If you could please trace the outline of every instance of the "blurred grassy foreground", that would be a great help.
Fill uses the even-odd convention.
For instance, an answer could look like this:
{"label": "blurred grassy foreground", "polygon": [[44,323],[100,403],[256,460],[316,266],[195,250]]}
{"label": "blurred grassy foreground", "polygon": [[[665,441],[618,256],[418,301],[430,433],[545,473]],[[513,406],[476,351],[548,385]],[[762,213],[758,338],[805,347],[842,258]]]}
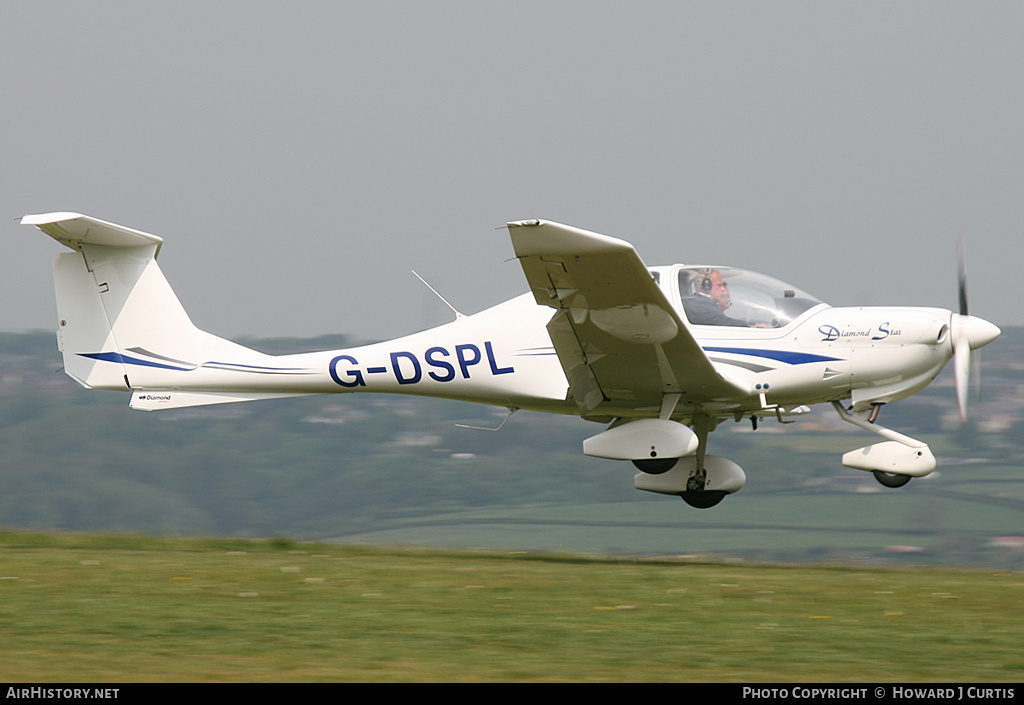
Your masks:
{"label": "blurred grassy foreground", "polygon": [[282,539],[258,541],[0,533],[0,680],[61,682],[210,681],[734,681],[767,682],[986,681],[1019,682],[1024,678],[1024,575],[947,569],[871,569],[834,566],[765,566],[660,560],[624,560],[566,556],[378,549],[297,543]]}

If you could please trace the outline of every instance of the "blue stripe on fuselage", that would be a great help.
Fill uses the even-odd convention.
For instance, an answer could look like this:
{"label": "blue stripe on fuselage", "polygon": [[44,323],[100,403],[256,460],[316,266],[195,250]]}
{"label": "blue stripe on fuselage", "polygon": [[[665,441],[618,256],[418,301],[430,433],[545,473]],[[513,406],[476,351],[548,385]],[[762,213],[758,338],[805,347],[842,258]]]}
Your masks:
{"label": "blue stripe on fuselage", "polygon": [[769,359],[793,365],[807,364],[811,363],[840,361],[840,358],[831,357],[807,353],[789,351],[758,349],[715,347],[706,347],[705,352],[713,352],[752,356]]}
{"label": "blue stripe on fuselage", "polygon": [[114,352],[108,352],[106,353],[77,353],[83,357],[104,361],[125,364],[130,364],[179,371],[190,371],[194,368],[189,368],[158,363],[124,355]]}

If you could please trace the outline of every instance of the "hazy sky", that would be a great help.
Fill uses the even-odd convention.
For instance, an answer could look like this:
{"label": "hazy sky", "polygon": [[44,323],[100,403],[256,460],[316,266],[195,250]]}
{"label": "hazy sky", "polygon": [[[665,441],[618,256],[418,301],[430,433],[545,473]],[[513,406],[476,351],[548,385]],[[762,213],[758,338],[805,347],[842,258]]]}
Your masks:
{"label": "hazy sky", "polygon": [[49,261],[62,246],[16,220],[26,213],[71,210],[161,235],[163,269],[197,325],[220,335],[313,335],[342,331],[363,339],[391,338],[450,318],[409,271],[415,269],[467,314],[527,291],[503,226],[509,220],[545,218],[627,239],[649,265],[677,262],[731,264],[773,274],[836,305],[905,304],[956,307],[956,237],[967,236],[972,311],[1001,325],[1024,324],[1021,279],[1024,248],[1024,2],[488,2],[47,2],[4,2],[0,36],[0,199],[8,283],[0,324],[2,330],[54,329],[56,317]]}

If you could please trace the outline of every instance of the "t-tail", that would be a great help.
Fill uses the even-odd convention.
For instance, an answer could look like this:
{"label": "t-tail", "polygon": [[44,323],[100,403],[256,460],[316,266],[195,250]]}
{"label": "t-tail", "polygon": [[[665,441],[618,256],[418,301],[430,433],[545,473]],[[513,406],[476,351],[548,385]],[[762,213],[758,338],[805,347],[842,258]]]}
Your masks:
{"label": "t-tail", "polygon": [[53,266],[59,324],[57,335],[66,373],[87,388],[133,391],[132,406],[143,410],[289,396],[295,393],[192,389],[181,391],[171,373],[216,366],[219,370],[236,369],[240,372],[266,367],[274,358],[197,329],[188,316],[156,262],[163,238],[75,213],[59,212],[24,216],[22,224],[33,225],[74,251],[56,255]]}

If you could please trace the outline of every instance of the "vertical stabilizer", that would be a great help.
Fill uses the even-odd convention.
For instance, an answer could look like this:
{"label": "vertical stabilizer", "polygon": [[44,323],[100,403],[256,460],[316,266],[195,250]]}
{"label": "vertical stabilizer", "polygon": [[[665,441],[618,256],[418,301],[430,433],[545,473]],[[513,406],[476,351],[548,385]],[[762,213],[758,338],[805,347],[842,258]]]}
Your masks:
{"label": "vertical stabilizer", "polygon": [[54,213],[24,217],[21,223],[33,225],[75,251],[57,255],[53,263],[58,313],[58,340],[67,373],[86,387],[121,390],[144,387],[161,387],[167,370],[185,370],[204,360],[204,355],[228,350],[254,352],[198,330],[187,315],[156,262],[162,238],[74,213]]}

